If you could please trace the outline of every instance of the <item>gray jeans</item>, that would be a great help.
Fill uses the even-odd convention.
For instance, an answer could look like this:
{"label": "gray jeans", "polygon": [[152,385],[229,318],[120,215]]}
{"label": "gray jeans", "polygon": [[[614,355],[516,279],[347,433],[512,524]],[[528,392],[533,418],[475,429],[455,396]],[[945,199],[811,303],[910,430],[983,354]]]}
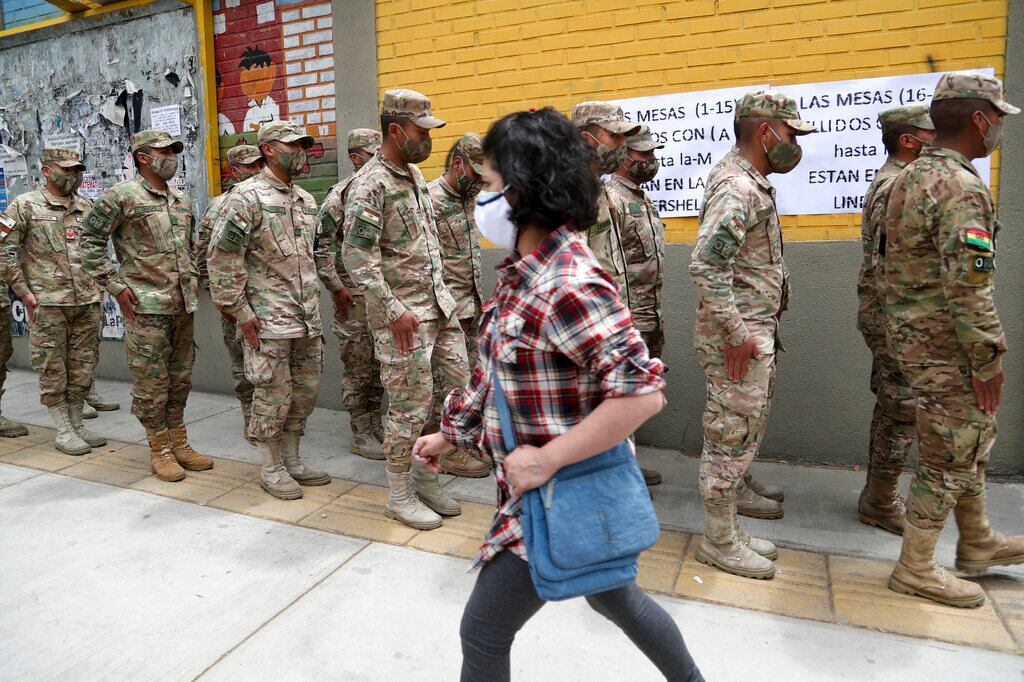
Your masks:
{"label": "gray jeans", "polygon": [[[502,551],[482,569],[464,612],[460,628],[463,657],[461,682],[498,682],[510,679],[510,650],[516,634],[545,603],[537,594],[530,577],[528,564],[510,551]],[[588,605],[617,625],[654,664],[667,680],[685,682],[703,682],[704,679],[689,653],[679,630],[672,618],[637,585],[633,583],[625,587],[586,597]],[[571,655],[573,642],[568,639],[565,644],[566,655]]]}

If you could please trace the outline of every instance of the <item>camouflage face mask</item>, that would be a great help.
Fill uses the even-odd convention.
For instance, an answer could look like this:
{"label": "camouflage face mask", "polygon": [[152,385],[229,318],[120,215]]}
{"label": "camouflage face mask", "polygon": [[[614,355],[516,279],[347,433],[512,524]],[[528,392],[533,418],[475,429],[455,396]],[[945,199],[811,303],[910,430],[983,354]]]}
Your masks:
{"label": "camouflage face mask", "polygon": [[306,166],[307,160],[306,152],[303,150],[296,152],[287,152],[275,147],[279,152],[276,163],[283,169],[287,170],[292,177],[300,174]]}
{"label": "camouflage face mask", "polygon": [[769,150],[762,142],[762,145],[766,153],[772,171],[777,173],[784,174],[789,172],[795,168],[799,163],[802,157],[802,149],[799,144],[783,141],[773,129],[769,125],[769,129],[776,138],[778,143]]}
{"label": "camouflage face mask", "polygon": [[643,184],[653,179],[657,174],[660,167],[658,159],[642,160],[637,160],[633,159],[628,169],[629,173],[634,177],[638,184]]}
{"label": "camouflage face mask", "polygon": [[405,137],[405,142],[400,144],[400,148],[407,163],[417,164],[425,160],[429,157],[432,150],[432,138],[427,138],[417,142],[410,139],[403,129],[402,132]]}
{"label": "camouflage face mask", "polygon": [[150,159],[149,168],[160,177],[165,180],[169,180],[175,176],[178,168],[178,161],[176,156],[166,157],[159,157],[147,155]]}
{"label": "camouflage face mask", "polygon": [[626,158],[627,152],[626,146],[613,147],[601,142],[593,135],[588,132],[586,134],[598,144],[595,151],[597,161],[600,173],[612,173],[619,169]]}
{"label": "camouflage face mask", "polygon": [[484,184],[482,180],[472,180],[464,171],[457,176],[457,190],[461,196],[468,198],[473,198],[477,196],[481,190]]}
{"label": "camouflage face mask", "polygon": [[79,186],[81,182],[81,173],[73,171],[70,173],[66,173],[51,166],[51,173],[49,177],[52,184],[65,196],[72,194]]}

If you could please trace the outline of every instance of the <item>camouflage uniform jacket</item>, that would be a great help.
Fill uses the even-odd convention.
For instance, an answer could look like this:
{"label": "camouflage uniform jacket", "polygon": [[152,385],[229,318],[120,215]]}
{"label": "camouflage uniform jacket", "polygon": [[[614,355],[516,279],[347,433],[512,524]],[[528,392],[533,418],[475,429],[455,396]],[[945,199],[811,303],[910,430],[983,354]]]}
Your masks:
{"label": "camouflage uniform jacket", "polygon": [[616,173],[607,185],[612,211],[622,217],[621,241],[626,263],[626,275],[629,292],[631,311],[635,327],[642,332],[654,331],[662,326],[661,292],[663,277],[662,271],[665,245],[665,228],[654,205],[639,186]]}
{"label": "camouflage uniform jacket", "polygon": [[908,164],[890,157],[876,174],[865,195],[862,223],[862,236],[863,258],[858,281],[858,329],[867,337],[881,338],[885,336],[884,297],[884,270],[882,262],[885,246],[885,210],[890,191],[897,175]]}
{"label": "camouflage uniform jacket", "polygon": [[366,294],[368,323],[371,328],[380,328],[396,320],[408,311],[419,320],[448,319],[458,306],[443,280],[443,267],[428,189],[419,169],[411,163],[405,172],[379,154],[367,162],[349,187],[345,213],[343,255],[344,265],[355,285]]}
{"label": "camouflage uniform jacket", "polygon": [[[182,192],[170,185],[166,192],[153,188],[141,175],[133,179],[115,185],[96,202],[84,223],[80,249],[85,270],[112,295],[117,295],[127,287],[131,288],[138,300],[138,312],[148,314],[176,314],[184,311],[190,313],[196,311],[198,296],[198,280],[197,259],[193,257],[193,235],[194,221],[191,202]],[[111,240],[120,265],[120,272],[107,255],[107,237]]]}
{"label": "camouflage uniform jacket", "polygon": [[887,334],[890,346],[907,372],[935,367],[960,367],[961,373],[932,372],[934,390],[963,389],[963,374],[970,374],[985,382],[1001,372],[1001,357],[1008,345],[993,300],[995,246],[999,224],[995,217],[992,196],[971,163],[960,153],[946,149],[928,149],[898,175],[891,190],[886,217],[886,248],[885,259]]}
{"label": "camouflage uniform jacket", "polygon": [[334,259],[334,267],[344,287],[348,288],[353,296],[362,296],[362,292],[358,290],[345,268],[342,256],[342,246],[344,242],[344,219],[348,190],[359,170],[333,186],[320,207],[317,217],[321,238],[324,239]]}
{"label": "camouflage uniform jacket", "polygon": [[457,303],[457,317],[461,319],[472,318],[479,314],[482,301],[480,281],[481,271],[480,237],[473,219],[474,199],[461,197],[452,190],[442,176],[428,184],[442,255],[444,280]]}
{"label": "camouflage uniform jacket", "polygon": [[12,229],[1,245],[2,275],[19,297],[32,291],[39,305],[56,306],[75,306],[100,302],[101,296],[96,282],[83,271],[80,247],[82,224],[92,205],[90,201],[76,194],[68,198],[59,198],[45,188],[20,195],[7,208],[0,220],[13,219]]}
{"label": "camouflage uniform jacket", "polygon": [[778,317],[786,308],[789,295],[788,275],[783,262],[782,234],[775,203],[775,189],[734,147],[712,170],[709,176],[700,213],[700,225],[689,271],[700,295],[697,329],[714,330],[714,335],[730,346],[742,345],[753,332],[762,343],[772,344],[777,331]]}
{"label": "camouflage uniform jacket", "polygon": [[335,284],[340,288],[327,245],[318,239],[317,210],[315,199],[297,184],[284,184],[267,168],[257,175],[237,185],[221,209],[212,229],[208,259],[211,295],[215,305],[242,325],[257,317],[262,325],[261,338],[278,339],[314,337],[322,335],[319,279],[323,270],[334,274]]}
{"label": "camouflage uniform jacket", "polygon": [[237,184],[222,194],[212,198],[200,223],[196,244],[196,255],[198,262],[199,281],[200,287],[209,290],[209,277],[207,261],[211,236],[214,225],[221,209]]}
{"label": "camouflage uniform jacket", "polygon": [[586,230],[587,243],[596,256],[599,263],[617,285],[620,296],[628,305],[630,297],[626,275],[625,258],[623,254],[619,228],[620,216],[613,212],[606,186],[602,185],[598,198],[598,212],[597,221]]}

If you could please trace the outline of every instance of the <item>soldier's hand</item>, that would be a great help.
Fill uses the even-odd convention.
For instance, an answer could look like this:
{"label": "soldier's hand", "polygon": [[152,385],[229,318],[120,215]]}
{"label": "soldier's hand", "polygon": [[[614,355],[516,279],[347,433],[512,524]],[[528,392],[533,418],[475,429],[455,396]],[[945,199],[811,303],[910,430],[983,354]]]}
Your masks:
{"label": "soldier's hand", "polygon": [[412,452],[412,458],[433,472],[440,472],[441,464],[441,457],[455,449],[440,432],[423,436],[416,440]]}
{"label": "soldier's hand", "polygon": [[353,300],[352,294],[348,288],[343,288],[332,294],[336,315],[343,321],[347,320]]}
{"label": "soldier's hand", "polygon": [[131,288],[126,286],[122,291],[115,296],[115,297],[125,318],[130,321],[134,320],[136,316],[135,306],[137,306],[139,302]]}
{"label": "soldier's hand", "polygon": [[725,367],[730,380],[735,381],[741,381],[746,374],[749,366],[749,358],[759,359],[761,356],[756,344],[756,340],[752,337],[748,337],[747,341],[738,346],[732,347],[726,345],[724,352],[725,356]]}
{"label": "soldier's hand", "polygon": [[403,315],[389,325],[389,329],[399,351],[405,354],[410,353],[414,345],[415,334],[418,329],[419,324],[417,319],[411,312],[406,311]]}
{"label": "soldier's hand", "polygon": [[994,416],[1001,400],[1001,395],[1004,378],[1004,371],[999,371],[1001,372],[987,381],[981,381],[976,377],[972,377],[972,383],[978,402],[979,406],[986,415]]}
{"label": "soldier's hand", "polygon": [[259,349],[259,335],[262,330],[262,326],[257,316],[240,326],[241,331],[244,339],[252,348]]}
{"label": "soldier's hand", "polygon": [[35,310],[37,306],[37,300],[33,293],[29,292],[20,298],[25,308],[29,323],[33,325],[35,318]]}

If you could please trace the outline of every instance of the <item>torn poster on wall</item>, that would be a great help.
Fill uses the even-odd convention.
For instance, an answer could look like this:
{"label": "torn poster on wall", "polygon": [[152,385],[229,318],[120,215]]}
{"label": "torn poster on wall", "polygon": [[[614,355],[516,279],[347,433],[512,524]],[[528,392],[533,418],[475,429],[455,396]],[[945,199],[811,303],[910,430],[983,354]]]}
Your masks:
{"label": "torn poster on wall", "polygon": [[180,113],[181,109],[179,105],[169,105],[167,106],[150,108],[151,129],[164,131],[173,137],[180,137],[181,133],[181,128]]}

